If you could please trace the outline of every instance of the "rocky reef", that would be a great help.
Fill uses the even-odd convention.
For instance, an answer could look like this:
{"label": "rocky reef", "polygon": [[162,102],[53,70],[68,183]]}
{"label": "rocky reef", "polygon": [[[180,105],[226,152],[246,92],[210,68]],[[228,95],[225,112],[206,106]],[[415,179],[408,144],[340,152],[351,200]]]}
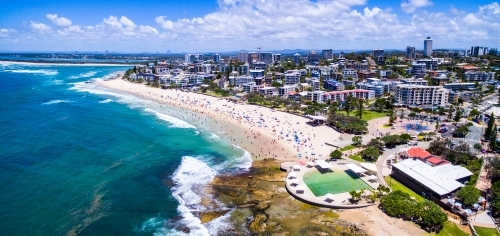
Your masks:
{"label": "rocky reef", "polygon": [[[314,206],[304,203],[290,196],[284,186],[284,180],[287,174],[279,169],[279,163],[272,160],[260,160],[254,162],[249,172],[240,174],[236,176],[217,176],[207,189],[217,200],[234,209],[230,218],[234,229],[224,234],[231,235],[354,235],[364,235],[363,231],[354,224],[339,219],[338,211]],[[207,222],[227,213],[229,211],[215,211],[213,212],[204,212],[200,214],[201,222]],[[209,199],[205,199],[204,204],[211,204]]]}

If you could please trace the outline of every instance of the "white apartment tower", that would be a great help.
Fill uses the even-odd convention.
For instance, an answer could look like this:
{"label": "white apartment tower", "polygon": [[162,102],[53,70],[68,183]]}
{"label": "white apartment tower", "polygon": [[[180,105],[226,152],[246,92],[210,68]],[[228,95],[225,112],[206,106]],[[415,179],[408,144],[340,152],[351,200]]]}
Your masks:
{"label": "white apartment tower", "polygon": [[432,55],[433,51],[433,40],[429,37],[427,37],[424,41],[424,53],[423,51],[424,56],[429,57]]}

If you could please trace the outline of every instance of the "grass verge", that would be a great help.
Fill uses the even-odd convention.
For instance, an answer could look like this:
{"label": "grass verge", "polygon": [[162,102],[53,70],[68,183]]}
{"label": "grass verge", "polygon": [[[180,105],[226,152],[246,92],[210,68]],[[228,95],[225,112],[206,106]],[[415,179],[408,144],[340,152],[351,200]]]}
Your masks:
{"label": "grass verge", "polygon": [[474,230],[475,229],[478,236],[499,236],[500,234],[495,228],[488,228],[476,226],[474,226]]}
{"label": "grass verge", "polygon": [[401,190],[401,191],[409,194],[409,195],[414,197],[417,201],[422,202],[425,200],[423,197],[413,191],[402,184],[396,180],[389,176],[386,176],[385,178],[386,182],[392,190],[396,191],[397,190]]}

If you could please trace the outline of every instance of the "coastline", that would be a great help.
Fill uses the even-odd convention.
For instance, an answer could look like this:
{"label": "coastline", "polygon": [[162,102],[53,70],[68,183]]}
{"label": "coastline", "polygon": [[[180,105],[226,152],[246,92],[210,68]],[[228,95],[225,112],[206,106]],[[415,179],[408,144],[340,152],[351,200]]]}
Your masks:
{"label": "coastline", "polygon": [[130,67],[138,64],[140,63],[124,63],[108,62],[110,63],[104,62],[100,63],[94,62],[88,62],[90,63],[82,62],[61,62],[63,61],[58,62],[56,61],[52,62],[42,61],[44,60],[38,61],[26,61],[6,60],[0,59],[0,65],[26,65],[51,66],[57,65],[58,66],[125,66]]}
{"label": "coastline", "polygon": [[[339,138],[340,134],[331,128],[324,126],[313,127],[305,123],[310,121],[306,118],[254,105],[235,104],[226,100],[201,94],[171,89],[167,90],[145,86],[144,84],[131,83],[122,79],[118,78],[95,82],[99,85],[110,89],[116,90],[166,105],[186,109],[196,114],[206,116],[215,121],[214,126],[209,130],[219,131],[217,135],[233,144],[245,149],[252,154],[252,160],[273,159],[280,161],[289,161],[298,160],[300,152],[304,163],[308,160],[303,157],[322,159],[328,158],[332,148],[323,143]],[[295,132],[302,142],[298,145],[293,137]]]}

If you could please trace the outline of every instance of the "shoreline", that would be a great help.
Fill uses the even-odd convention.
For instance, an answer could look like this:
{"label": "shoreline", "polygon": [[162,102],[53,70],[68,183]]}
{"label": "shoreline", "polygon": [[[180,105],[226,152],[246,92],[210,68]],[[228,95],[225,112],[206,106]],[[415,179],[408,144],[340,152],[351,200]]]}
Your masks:
{"label": "shoreline", "polygon": [[134,66],[139,64],[141,63],[131,63],[101,62],[103,63],[95,62],[69,62],[57,61],[51,62],[42,60],[40,61],[32,61],[10,60],[0,59],[0,65],[30,65],[51,66],[55,66],[53,65],[62,66],[124,66],[131,67],[129,66]]}
{"label": "shoreline", "polygon": [[[251,153],[252,160],[273,159],[280,161],[290,161],[299,160],[298,156],[299,152],[304,163],[310,158],[323,159],[328,158],[332,148],[324,144],[340,137],[339,133],[332,129],[325,126],[312,127],[307,124],[307,118],[269,109],[260,106],[244,104],[235,104],[223,98],[218,98],[201,94],[170,89],[166,90],[126,81],[119,77],[102,81],[96,81],[95,83],[109,89],[116,90],[166,105],[189,110],[196,114],[206,116],[215,121],[215,127],[208,128],[225,140],[246,150]],[[301,140],[299,145],[294,138],[294,132]]]}

